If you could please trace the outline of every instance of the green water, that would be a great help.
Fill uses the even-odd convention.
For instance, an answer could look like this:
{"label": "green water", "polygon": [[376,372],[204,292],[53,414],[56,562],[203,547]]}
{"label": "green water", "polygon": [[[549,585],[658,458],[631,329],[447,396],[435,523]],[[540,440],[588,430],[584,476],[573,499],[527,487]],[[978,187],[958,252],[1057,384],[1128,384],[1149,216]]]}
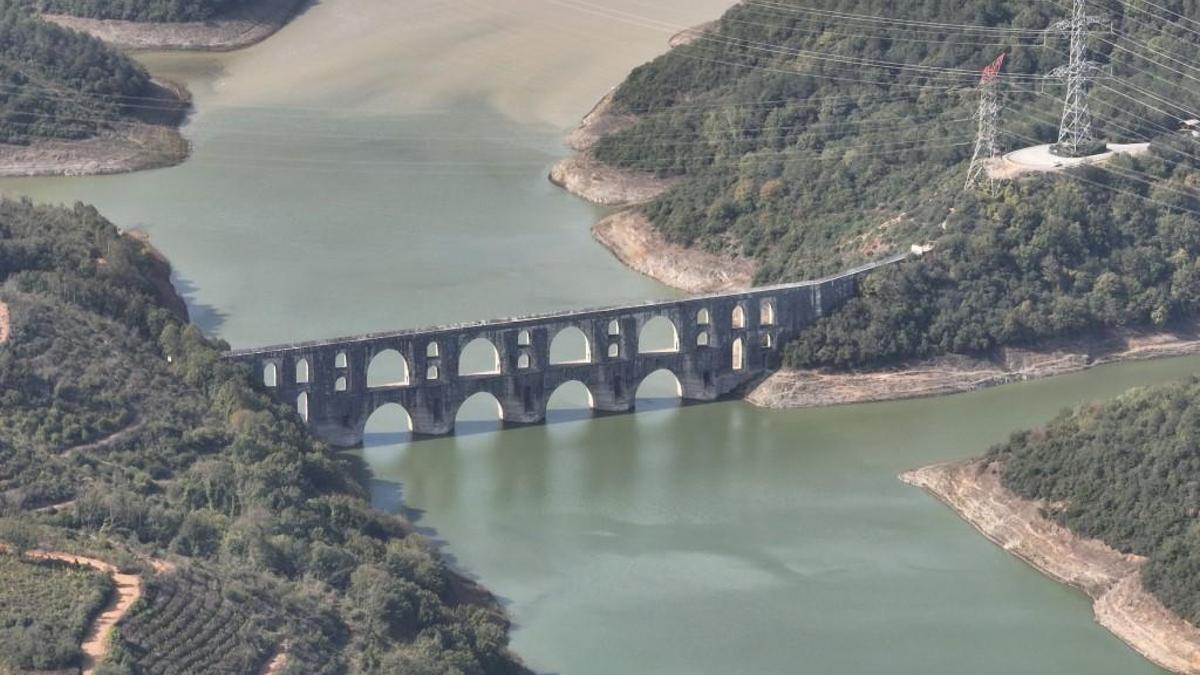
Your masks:
{"label": "green water", "polygon": [[[739,402],[679,407],[667,377],[646,384],[639,414],[588,420],[578,388],[556,396],[549,426],[498,433],[486,404],[465,409],[458,437],[413,444],[389,432],[403,421],[385,412],[372,419],[366,457],[375,471],[374,498],[380,507],[407,510],[463,569],[502,597],[515,620],[514,647],[536,670],[565,673],[1067,673],[1161,673],[1095,624],[1085,597],[1044,578],[983,539],[936,501],[895,479],[899,470],[979,453],[1017,428],[1038,424],[1062,407],[1196,371],[1200,358],[1126,365],[950,398],[806,411],[761,411]],[[620,266],[589,238],[587,226],[602,213],[548,185],[544,173],[563,151],[562,132],[631,67],[660,50],[666,35],[538,0],[445,3],[392,0],[324,0],[263,46],[233,55],[145,56],[157,73],[187,82],[199,109],[186,131],[195,155],[182,167],[117,177],[0,181],[0,191],[53,202],[92,201],[122,227],[143,227],[172,260],[197,322],[239,346],[666,296],[672,292]],[[716,15],[722,2],[607,0],[604,5],[688,26]]]}

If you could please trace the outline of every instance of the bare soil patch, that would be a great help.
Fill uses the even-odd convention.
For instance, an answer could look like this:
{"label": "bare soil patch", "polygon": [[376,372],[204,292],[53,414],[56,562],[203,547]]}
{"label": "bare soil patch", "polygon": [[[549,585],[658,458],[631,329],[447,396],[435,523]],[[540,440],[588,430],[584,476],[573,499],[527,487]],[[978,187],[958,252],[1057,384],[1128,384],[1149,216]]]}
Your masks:
{"label": "bare soil patch", "polygon": [[693,293],[704,293],[737,290],[751,287],[755,265],[750,260],[729,255],[716,254],[667,242],[639,210],[627,210],[608,217],[593,226],[592,235],[626,265],[665,284]]}
{"label": "bare soil patch", "polygon": [[9,311],[6,303],[0,302],[0,344],[7,342],[11,333]]}
{"label": "bare soil patch", "polygon": [[592,147],[604,137],[632,127],[639,121],[636,115],[625,113],[619,114],[612,111],[613,90],[604,96],[583,119],[577,128],[566,137],[565,143],[578,153],[555,164],[549,175],[550,181],[574,194],[597,204],[614,206],[634,204],[650,201],[672,187],[679,179],[661,178],[648,173],[624,170],[598,161],[591,153]]}
{"label": "bare soil patch", "polygon": [[549,176],[550,181],[576,195],[597,204],[609,206],[620,206],[647,202],[659,196],[679,182],[679,178],[663,178],[650,174],[624,170],[598,161],[587,151],[562,160],[552,167]]}
{"label": "bare soil patch", "polygon": [[182,50],[225,51],[243,48],[264,40],[282,27],[306,4],[307,0],[260,0],[237,8],[210,20],[198,22],[157,23],[94,19],[52,14],[43,15],[45,19],[62,26],[90,34],[113,45],[133,50]]}
{"label": "bare soil patch", "polygon": [[1041,515],[1043,503],[1019,497],[1003,486],[998,465],[980,460],[968,460],[930,466],[903,473],[900,480],[925,490],[945,503],[991,541],[1057,581],[1076,587],[1092,598],[1097,621],[1151,661],[1172,671],[1192,675],[1200,674],[1200,630],[1170,612],[1157,599],[1142,588],[1138,571],[1145,559],[1117,551],[1098,540],[1080,537]]}
{"label": "bare soil patch", "polygon": [[287,645],[285,641],[279,645],[271,659],[265,663],[260,671],[260,675],[277,675],[283,672],[288,662]]}

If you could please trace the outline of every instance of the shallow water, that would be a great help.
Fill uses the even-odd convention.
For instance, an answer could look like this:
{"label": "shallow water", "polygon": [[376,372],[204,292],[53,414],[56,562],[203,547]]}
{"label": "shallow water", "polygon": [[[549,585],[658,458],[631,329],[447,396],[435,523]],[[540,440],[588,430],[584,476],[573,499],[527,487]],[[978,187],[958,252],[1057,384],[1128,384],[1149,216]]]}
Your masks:
{"label": "shallow water", "polygon": [[[984,540],[937,502],[894,478],[904,468],[980,453],[1015,429],[1042,422],[1063,406],[1197,370],[1200,358],[1126,365],[950,398],[806,411],[762,411],[739,402],[679,407],[665,378],[646,383],[640,414],[589,420],[578,388],[560,392],[548,426],[496,433],[487,402],[471,401],[455,438],[411,444],[385,431],[402,427],[399,414],[377,414],[365,454],[379,478],[372,488],[378,506],[410,509],[460,566],[506,600],[516,622],[513,647],[537,670],[568,673],[1160,673],[1094,623],[1085,597],[1047,580]],[[194,142],[194,157],[181,167],[112,178],[0,180],[0,191],[50,201],[92,201],[122,227],[144,227],[172,260],[197,322],[237,347],[673,295],[671,291],[622,267],[590,239],[587,228],[602,212],[557,190],[544,179],[550,164],[563,155],[560,135],[630,68],[660,51],[669,32],[716,16],[725,3],[706,0],[509,0],[504,3],[389,0],[322,0],[272,40],[235,55],[145,55],[157,74],[187,82],[199,109],[184,133]]]}

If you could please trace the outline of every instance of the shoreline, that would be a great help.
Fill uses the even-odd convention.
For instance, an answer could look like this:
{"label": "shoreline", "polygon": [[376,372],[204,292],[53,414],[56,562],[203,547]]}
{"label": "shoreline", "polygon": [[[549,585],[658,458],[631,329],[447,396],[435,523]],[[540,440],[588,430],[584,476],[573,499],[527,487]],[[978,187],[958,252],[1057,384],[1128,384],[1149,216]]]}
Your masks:
{"label": "shoreline", "polygon": [[190,154],[189,144],[177,128],[136,122],[121,122],[123,129],[105,131],[91,138],[79,140],[40,140],[24,146],[0,144],[0,178],[67,176],[86,176],[119,174],[174,166],[183,162]]}
{"label": "shoreline", "polygon": [[309,0],[260,0],[254,4],[239,7],[207,21],[159,23],[87,18],[58,14],[42,14],[43,19],[66,28],[89,34],[111,45],[129,50],[146,51],[230,51],[251,46],[266,39],[282,28],[307,5]]}
{"label": "shoreline", "polygon": [[[780,409],[815,407],[942,396],[1081,371],[1108,363],[1200,354],[1200,322],[1179,331],[1108,330],[1096,336],[1055,340],[1031,347],[1004,347],[988,358],[948,355],[884,370],[831,373],[814,370],[778,370],[748,390],[743,399],[757,407]],[[549,173],[550,182],[583,199],[602,205],[623,207],[592,225],[591,236],[627,267],[672,288],[695,294],[737,290],[751,287],[756,269],[754,261],[724,252],[716,253],[669,242],[637,207],[661,195],[683,179],[663,179],[606,165],[592,157],[591,150],[603,137],[632,127],[640,121],[637,115],[611,111],[616,87],[607,92],[565,138],[565,144],[576,153],[556,163]],[[669,41],[671,49],[689,44],[719,23],[718,19],[677,33]]]}
{"label": "shoreline", "polygon": [[758,407],[777,409],[819,407],[931,397],[969,392],[1011,383],[1034,380],[1087,370],[1105,364],[1200,354],[1200,322],[1194,322],[1174,329],[1154,331],[1124,329],[1108,331],[1095,336],[1069,340],[1049,341],[1038,347],[1005,347],[988,359],[949,355],[885,370],[838,373],[827,373],[815,370],[778,370],[748,392],[744,400]]}
{"label": "shoreline", "polygon": [[596,159],[591,152],[593,147],[606,136],[620,132],[636,125],[639,120],[638,115],[613,113],[611,109],[616,88],[604,95],[584,117],[576,128],[568,134],[564,141],[574,154],[555,163],[547,176],[551,183],[590,202],[607,206],[627,206],[647,202],[659,196],[679,182],[679,178],[660,178],[646,173],[630,171],[606,164]]}
{"label": "shoreline", "polygon": [[0,144],[0,178],[62,176],[84,176],[118,174],[174,166],[186,160],[191,150],[189,142],[182,135],[181,128],[191,108],[191,96],[183,86],[153,79],[148,96],[158,106],[143,106],[140,111],[110,122],[94,136],[83,139],[38,139],[26,145]]}
{"label": "shoreline", "polygon": [[[750,288],[756,268],[752,260],[728,253],[717,253],[671,243],[657,230],[637,207],[656,198],[682,181],[682,177],[666,178],[620,169],[596,160],[590,150],[605,136],[625,130],[638,123],[638,115],[611,112],[615,88],[604,95],[565,138],[565,144],[576,153],[555,163],[547,176],[550,182],[572,194],[596,204],[623,208],[593,224],[591,235],[624,265],[669,287],[693,293],[720,292]],[[716,21],[674,35],[672,47],[687,43],[686,37],[694,38]]]}
{"label": "shoreline", "polygon": [[633,270],[669,286],[691,293],[710,293],[740,290],[751,287],[755,270],[752,260],[712,253],[668,242],[639,210],[629,209],[612,214],[591,227],[592,236],[622,263]]}
{"label": "shoreline", "polygon": [[1098,540],[1081,537],[1040,515],[1041,502],[1020,498],[1002,485],[997,464],[976,459],[932,465],[902,473],[899,480],[924,490],[942,502],[993,543],[1011,553],[1050,578],[1080,590],[1093,600],[1093,610],[1096,621],[1140,654],[1162,668],[1188,675],[1200,675],[1200,630],[1171,612],[1141,586],[1139,570],[1145,559],[1120,553]]}

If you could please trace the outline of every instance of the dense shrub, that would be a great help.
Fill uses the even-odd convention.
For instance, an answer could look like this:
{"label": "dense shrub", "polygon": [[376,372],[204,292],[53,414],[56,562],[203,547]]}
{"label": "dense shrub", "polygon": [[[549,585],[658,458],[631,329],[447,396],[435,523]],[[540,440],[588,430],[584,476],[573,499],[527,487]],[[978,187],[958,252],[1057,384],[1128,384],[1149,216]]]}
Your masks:
{"label": "dense shrub", "polygon": [[22,0],[42,12],[68,14],[92,18],[155,22],[200,21],[211,18],[232,8],[259,0]]}
{"label": "dense shrub", "polygon": [[401,518],[371,509],[357,464],[314,441],[291,408],[274,404],[245,369],[220,359],[222,344],[208,340],[172,311],[177,301],[163,285],[168,271],[145,244],[122,234],[90,208],[63,209],[0,201],[0,301],[8,304],[13,334],[0,350],[0,491],[24,508],[73,499],[53,522],[71,532],[93,535],[147,555],[172,553],[191,564],[150,582],[147,595],[121,627],[121,646],[111,667],[128,672],[255,672],[283,639],[295,672],[333,673],[351,670],[378,672],[379,664],[403,659],[431,672],[444,672],[446,663],[465,673],[516,672],[521,669],[506,649],[507,627],[498,611],[464,605],[451,572]]}
{"label": "dense shrub", "polygon": [[1200,378],[1185,382],[1132,390],[1108,404],[1090,404],[1061,414],[1042,429],[1017,433],[1006,443],[991,450],[990,457],[1002,462],[1004,483],[1019,495],[1057,505],[1047,514],[1079,534],[1100,539],[1119,550],[1150,557],[1142,572],[1144,585],[1176,613],[1194,623],[1200,622],[1200,528],[1197,518],[1200,499],[1200,405]]}
{"label": "dense shrub", "polygon": [[128,107],[136,106],[149,89],[150,79],[145,69],[131,59],[92,37],[35,18],[15,0],[0,0],[0,100],[0,143],[22,143],[45,138],[76,139],[90,137],[119,119]]}
{"label": "dense shrub", "polygon": [[79,665],[82,654],[79,646],[92,618],[101,610],[113,591],[112,583],[108,576],[90,569],[49,562],[44,563],[19,560],[14,555],[0,554],[0,642],[0,669],[43,670],[61,669]]}

